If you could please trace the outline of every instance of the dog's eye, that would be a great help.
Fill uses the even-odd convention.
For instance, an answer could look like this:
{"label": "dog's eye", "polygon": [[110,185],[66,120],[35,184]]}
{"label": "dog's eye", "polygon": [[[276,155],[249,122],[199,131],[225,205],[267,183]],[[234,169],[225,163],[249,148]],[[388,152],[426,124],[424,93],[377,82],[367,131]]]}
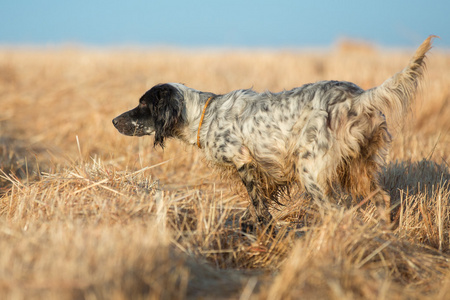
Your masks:
{"label": "dog's eye", "polygon": [[146,107],[147,105],[147,103],[145,102],[141,102],[139,103],[141,107]]}

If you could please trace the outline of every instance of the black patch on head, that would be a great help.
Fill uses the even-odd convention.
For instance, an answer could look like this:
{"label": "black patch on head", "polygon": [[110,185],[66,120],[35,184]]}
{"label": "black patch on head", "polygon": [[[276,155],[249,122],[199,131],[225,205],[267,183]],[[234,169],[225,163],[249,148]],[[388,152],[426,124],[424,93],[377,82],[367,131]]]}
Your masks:
{"label": "black patch on head", "polygon": [[140,102],[145,102],[147,105],[150,112],[150,117],[154,119],[155,137],[154,146],[158,146],[164,147],[164,142],[166,138],[173,137],[176,132],[179,128],[182,122],[182,109],[184,100],[183,96],[176,88],[169,84],[162,84],[153,87],[141,97]]}

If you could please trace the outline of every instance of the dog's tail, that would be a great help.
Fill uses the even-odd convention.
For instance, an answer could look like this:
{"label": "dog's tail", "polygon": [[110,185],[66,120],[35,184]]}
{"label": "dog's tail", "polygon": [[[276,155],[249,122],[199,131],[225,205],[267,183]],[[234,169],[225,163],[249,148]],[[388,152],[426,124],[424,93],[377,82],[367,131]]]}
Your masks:
{"label": "dog's tail", "polygon": [[398,120],[407,113],[419,87],[426,67],[425,60],[426,54],[432,47],[432,40],[438,36],[430,35],[420,46],[416,51],[414,56],[409,63],[407,67],[387,80],[381,85],[367,91],[361,95],[360,102],[363,109],[372,108],[380,111],[384,113],[391,112],[394,119]]}

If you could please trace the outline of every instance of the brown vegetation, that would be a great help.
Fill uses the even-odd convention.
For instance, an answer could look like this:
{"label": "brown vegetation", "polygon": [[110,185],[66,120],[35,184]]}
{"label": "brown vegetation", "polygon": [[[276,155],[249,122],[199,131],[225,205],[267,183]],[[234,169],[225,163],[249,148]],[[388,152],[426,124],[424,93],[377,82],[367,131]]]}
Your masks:
{"label": "brown vegetation", "polygon": [[394,227],[391,232],[376,225],[372,204],[349,207],[326,204],[320,207],[307,201],[298,190],[285,199],[286,206],[272,209],[281,226],[276,235],[241,233],[236,220],[247,204],[245,194],[238,188],[231,189],[206,166],[199,150],[171,140],[165,150],[153,149],[153,137],[133,138],[120,135],[112,126],[111,118],[135,106],[142,93],[155,84],[163,82],[181,82],[196,89],[221,93],[240,88],[279,91],[322,79],[351,80],[365,89],[378,85],[405,66],[413,51],[385,51],[345,46],[333,51],[314,53],[287,51],[181,51],[175,50],[1,49],[0,54],[0,292],[2,299],[185,299],[210,298],[261,299],[446,299],[450,293],[450,171],[450,56],[435,49],[429,55],[426,82],[408,119],[391,127],[394,137],[389,161],[382,174],[382,183],[392,196]]}

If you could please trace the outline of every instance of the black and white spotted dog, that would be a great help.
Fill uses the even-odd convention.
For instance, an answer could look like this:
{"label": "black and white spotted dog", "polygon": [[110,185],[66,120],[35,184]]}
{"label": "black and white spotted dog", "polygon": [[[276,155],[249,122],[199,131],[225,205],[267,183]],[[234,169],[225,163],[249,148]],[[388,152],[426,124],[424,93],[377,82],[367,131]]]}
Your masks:
{"label": "black and white spotted dog", "polygon": [[425,65],[424,59],[434,36],[429,36],[418,49],[407,67],[379,86],[365,91],[352,83],[340,81],[321,81],[278,93],[257,93],[252,90],[238,90],[222,95],[199,91],[176,83],[161,84],[153,87],[142,96],[137,107],[115,118],[113,123],[120,133],[131,136],[155,135],[154,145],[163,147],[166,138],[176,138],[203,149],[206,159],[220,169],[234,170],[239,176],[248,191],[251,203],[242,220],[245,224],[271,224],[272,218],[268,209],[271,201],[275,201],[280,189],[294,183],[300,183],[309,195],[318,200],[328,200],[338,191],[345,191],[356,199],[370,195],[385,219],[389,206],[389,196],[379,185],[377,175],[387,154],[390,137],[383,112],[392,112],[397,118],[403,116],[408,110],[423,76]]}

